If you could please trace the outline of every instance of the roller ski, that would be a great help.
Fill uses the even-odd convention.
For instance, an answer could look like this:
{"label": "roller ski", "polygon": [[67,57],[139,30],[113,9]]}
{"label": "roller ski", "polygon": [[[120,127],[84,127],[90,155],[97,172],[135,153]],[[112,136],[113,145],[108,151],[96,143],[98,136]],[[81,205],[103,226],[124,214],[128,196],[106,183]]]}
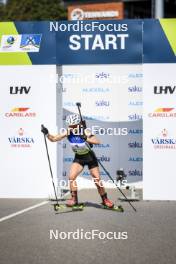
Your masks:
{"label": "roller ski", "polygon": [[71,191],[71,198],[67,201],[66,205],[67,207],[72,209],[74,211],[82,211],[84,208],[84,204],[82,203],[78,203],[78,198],[77,191]]}
{"label": "roller ski", "polygon": [[108,210],[110,210],[118,212],[124,212],[124,210],[122,206],[121,205],[117,206],[116,207],[110,199],[108,199],[107,194],[106,192],[105,194],[101,196],[102,200],[102,208]]}
{"label": "roller ski", "polygon": [[72,212],[73,211],[83,211],[85,205],[82,203],[78,203],[77,191],[71,191],[71,197],[67,202],[66,204],[60,204],[58,207],[56,203],[56,210],[54,211],[60,211],[64,210],[64,209],[68,211],[70,208]]}
{"label": "roller ski", "polygon": [[103,205],[101,205],[102,209],[114,211],[119,212],[124,212],[124,210],[122,206],[120,205],[118,206],[114,205],[113,207],[109,207],[105,205],[101,204]]}
{"label": "roller ski", "polygon": [[83,203],[78,203],[80,204],[76,204],[71,206],[67,206],[67,204],[54,204],[54,211],[56,212],[71,211],[69,212],[76,211],[83,211],[83,210],[85,206]]}

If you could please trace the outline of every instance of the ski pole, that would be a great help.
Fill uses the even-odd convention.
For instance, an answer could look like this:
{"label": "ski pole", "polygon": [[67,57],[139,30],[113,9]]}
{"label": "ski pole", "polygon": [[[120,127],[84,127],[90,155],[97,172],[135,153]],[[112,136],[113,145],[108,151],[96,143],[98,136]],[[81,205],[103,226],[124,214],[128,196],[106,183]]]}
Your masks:
{"label": "ski pole", "polygon": [[[115,185],[118,190],[124,197],[128,202],[129,204],[136,213],[137,211],[137,209],[133,206],[131,202],[129,201],[128,200],[126,196],[116,183],[110,174],[106,169],[102,163],[97,159],[97,161],[103,169],[107,175],[112,181]],[[80,108],[81,108],[81,103],[76,103],[76,104],[78,108],[79,113],[81,121],[83,121],[83,120]],[[91,153],[95,156],[95,154],[90,147],[88,143],[87,145]]]}
{"label": "ski pole", "polygon": [[[50,172],[51,177],[52,181],[52,183],[54,191],[56,202],[56,204],[54,204],[54,210],[57,211],[59,206],[59,204],[56,191],[54,180],[52,169],[50,159],[48,148],[46,137],[45,133],[44,135],[44,139],[46,150],[48,160]],[[41,125],[41,129],[42,128],[45,126]]]}
{"label": "ski pole", "polygon": [[[116,183],[110,174],[106,169],[102,163],[101,164],[100,159],[99,161],[97,157],[97,160],[100,165],[108,176],[113,183],[114,183],[118,190],[124,197],[128,202],[135,212],[138,210],[133,206],[131,202],[129,201],[128,200],[126,196]],[[94,155],[95,155],[93,151],[91,150]]]}

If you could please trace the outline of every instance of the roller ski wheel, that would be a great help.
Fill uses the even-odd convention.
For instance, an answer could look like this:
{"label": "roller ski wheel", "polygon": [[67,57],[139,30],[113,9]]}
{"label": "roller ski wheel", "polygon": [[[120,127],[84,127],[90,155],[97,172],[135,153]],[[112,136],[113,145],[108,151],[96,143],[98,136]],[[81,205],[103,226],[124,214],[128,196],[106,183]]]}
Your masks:
{"label": "roller ski wheel", "polygon": [[61,205],[57,204],[54,204],[53,207],[54,207],[54,211],[57,211],[55,212],[59,211],[60,207],[61,209]]}
{"label": "roller ski wheel", "polygon": [[79,203],[81,204],[76,204],[72,206],[65,205],[68,207],[66,208],[70,208],[74,211],[83,211],[83,210],[85,206],[83,203]]}
{"label": "roller ski wheel", "polygon": [[124,212],[124,210],[122,206],[121,205],[117,206],[114,205],[113,207],[109,207],[105,205],[102,205],[102,208],[108,210],[119,212]]}

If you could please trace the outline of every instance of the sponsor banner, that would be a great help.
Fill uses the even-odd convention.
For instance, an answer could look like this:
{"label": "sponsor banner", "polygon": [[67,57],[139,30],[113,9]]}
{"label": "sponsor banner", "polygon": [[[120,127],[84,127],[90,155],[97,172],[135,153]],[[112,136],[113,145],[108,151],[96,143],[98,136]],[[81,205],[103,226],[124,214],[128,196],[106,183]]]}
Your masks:
{"label": "sponsor banner", "polygon": [[138,63],[142,63],[142,20],[116,20],[100,21],[102,20],[92,21],[78,21],[69,22],[65,21],[37,22],[0,22],[0,65],[16,65],[47,64],[54,64],[58,65],[67,64],[99,64],[104,63],[109,64]]}
{"label": "sponsor banner", "polygon": [[82,111],[86,120],[96,120],[108,122],[127,121],[137,121],[142,119],[142,109],[143,105],[142,100],[142,65],[128,64],[130,65],[100,65],[97,69],[96,65],[68,66],[62,66],[62,76],[60,76],[59,81],[61,83],[63,91],[63,107],[69,111],[74,112],[77,110],[75,103],[81,100],[83,107]]}
{"label": "sponsor banner", "polygon": [[82,20],[70,21],[26,22],[0,22],[0,65],[6,65],[59,64],[57,65],[68,64],[119,64],[148,63],[172,63],[176,62],[176,35],[175,33],[176,19],[154,19],[134,20],[102,20],[80,21]]}
{"label": "sponsor banner", "polygon": [[[34,65],[30,66],[0,66],[1,94],[0,98],[1,112],[0,118],[1,128],[1,136],[0,140],[1,150],[0,169],[1,171],[0,198],[20,198],[24,197],[29,198],[46,198],[53,193],[50,177],[48,163],[44,141],[41,131],[41,124],[45,124],[54,135],[57,130],[56,127],[56,70],[55,66],[41,66]],[[56,144],[48,142],[48,146],[51,159],[53,172],[56,183],[56,165],[57,167]]]}
{"label": "sponsor banner", "polygon": [[114,19],[122,19],[124,10],[123,3],[105,3],[101,4],[97,3],[96,4],[76,5],[68,6],[68,20],[89,20],[102,19],[102,20],[109,19],[107,20]]}
{"label": "sponsor banner", "polygon": [[[176,135],[175,118],[176,114],[175,105],[175,83],[176,85],[175,69],[176,65],[174,63],[150,64],[146,63],[143,67],[144,75],[144,91],[143,95],[144,103],[143,115],[144,123],[143,127],[144,131],[143,144],[144,145],[143,152],[144,164],[143,193],[144,199],[163,200],[176,200],[175,186],[176,182],[173,172],[175,168]],[[169,193],[165,190],[166,186],[168,182]]]}

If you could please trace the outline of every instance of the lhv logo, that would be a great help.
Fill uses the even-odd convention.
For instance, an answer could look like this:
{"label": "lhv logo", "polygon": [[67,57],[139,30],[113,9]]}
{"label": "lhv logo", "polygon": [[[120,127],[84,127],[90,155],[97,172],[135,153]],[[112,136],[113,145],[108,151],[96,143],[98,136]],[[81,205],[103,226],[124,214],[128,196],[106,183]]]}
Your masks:
{"label": "lhv logo", "polygon": [[174,94],[172,93],[176,92],[176,86],[154,86],[154,94]]}
{"label": "lhv logo", "polygon": [[28,86],[10,86],[10,94],[28,94],[31,88],[31,86],[26,87]]}

